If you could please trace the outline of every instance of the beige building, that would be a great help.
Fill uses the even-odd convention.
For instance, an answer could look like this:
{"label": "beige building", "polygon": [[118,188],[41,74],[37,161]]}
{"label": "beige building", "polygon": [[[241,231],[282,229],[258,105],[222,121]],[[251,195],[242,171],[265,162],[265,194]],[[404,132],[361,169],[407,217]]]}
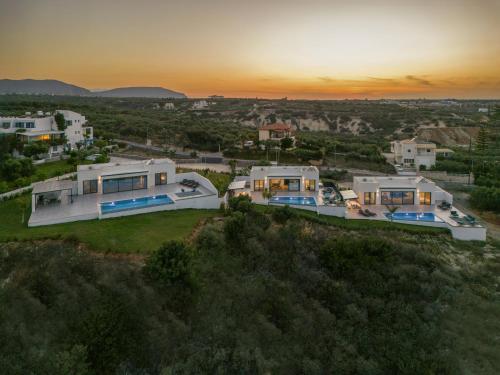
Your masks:
{"label": "beige building", "polygon": [[420,169],[420,165],[424,165],[428,169],[435,165],[436,159],[436,145],[431,142],[420,140],[416,137],[411,139],[401,140],[391,142],[391,151],[394,155],[394,162],[406,168],[413,168]]}

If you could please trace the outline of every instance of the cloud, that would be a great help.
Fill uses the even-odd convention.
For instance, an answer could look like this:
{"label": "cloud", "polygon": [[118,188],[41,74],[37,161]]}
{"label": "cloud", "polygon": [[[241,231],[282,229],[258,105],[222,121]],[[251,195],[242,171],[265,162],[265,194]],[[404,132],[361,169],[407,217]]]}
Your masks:
{"label": "cloud", "polygon": [[405,78],[408,80],[415,82],[421,85],[428,86],[433,86],[433,84],[432,82],[428,80],[417,76],[411,75],[407,75]]}

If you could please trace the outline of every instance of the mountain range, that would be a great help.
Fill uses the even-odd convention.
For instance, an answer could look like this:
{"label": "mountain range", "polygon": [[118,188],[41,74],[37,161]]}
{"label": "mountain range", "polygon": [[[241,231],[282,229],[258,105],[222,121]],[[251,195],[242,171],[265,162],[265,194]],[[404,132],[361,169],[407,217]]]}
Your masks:
{"label": "mountain range", "polygon": [[20,80],[0,79],[0,94],[19,94],[58,95],[81,96],[110,97],[134,97],[157,98],[186,98],[186,94],[159,87],[131,87],[115,88],[110,90],[100,91],[91,91],[85,88],[63,82],[56,80],[44,80],[24,79]]}

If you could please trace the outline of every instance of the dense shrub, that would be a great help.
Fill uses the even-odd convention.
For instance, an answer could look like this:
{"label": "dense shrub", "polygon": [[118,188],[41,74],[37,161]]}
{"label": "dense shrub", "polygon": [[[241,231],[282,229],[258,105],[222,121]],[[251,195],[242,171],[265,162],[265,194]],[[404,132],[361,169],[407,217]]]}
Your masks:
{"label": "dense shrub", "polygon": [[477,208],[481,210],[489,211],[500,212],[500,188],[488,187],[476,187],[471,193],[470,198],[470,202],[472,206]]}

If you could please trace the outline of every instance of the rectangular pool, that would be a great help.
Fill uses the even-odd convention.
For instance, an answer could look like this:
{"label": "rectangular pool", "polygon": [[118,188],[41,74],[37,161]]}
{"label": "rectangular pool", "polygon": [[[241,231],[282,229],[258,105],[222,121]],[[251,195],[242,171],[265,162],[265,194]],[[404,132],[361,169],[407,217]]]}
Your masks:
{"label": "rectangular pool", "polygon": [[[393,221],[394,220],[416,221],[435,222],[442,222],[444,221],[433,213],[425,212],[418,213],[414,212],[397,212],[392,214]],[[391,213],[387,212],[386,211],[385,216],[390,220],[391,218]]]}
{"label": "rectangular pool", "polygon": [[270,198],[269,202],[275,204],[293,205],[312,206],[316,206],[316,202],[314,197],[292,196],[277,196]]}
{"label": "rectangular pool", "polygon": [[174,203],[172,199],[167,195],[159,195],[157,196],[151,196],[132,199],[120,200],[100,203],[101,211],[102,214],[118,212],[123,211],[143,208],[163,205],[170,204]]}

